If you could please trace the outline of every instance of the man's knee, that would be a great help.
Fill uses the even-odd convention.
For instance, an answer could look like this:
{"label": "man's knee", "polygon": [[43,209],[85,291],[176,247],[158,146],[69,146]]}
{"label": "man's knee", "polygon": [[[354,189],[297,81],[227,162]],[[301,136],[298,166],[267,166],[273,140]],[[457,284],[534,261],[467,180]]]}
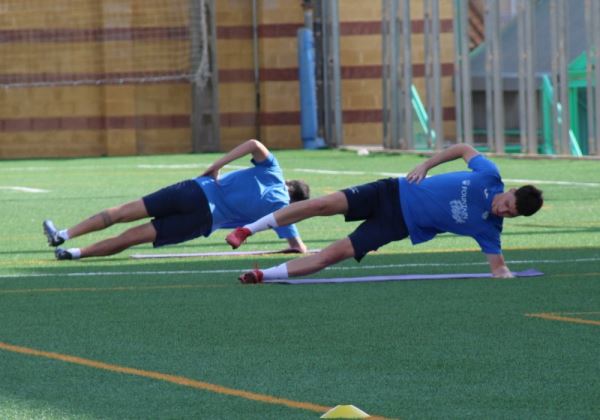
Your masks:
{"label": "man's knee", "polygon": [[114,208],[109,208],[111,209],[106,209],[97,214],[97,218],[98,216],[102,222],[102,224],[104,228],[112,226],[115,223],[119,222],[119,217],[118,212],[116,212]]}
{"label": "man's knee", "polygon": [[137,200],[125,204],[104,210],[100,215],[106,214],[107,218],[106,221],[110,222],[109,226],[116,223],[122,223],[134,221],[148,216],[143,200]]}

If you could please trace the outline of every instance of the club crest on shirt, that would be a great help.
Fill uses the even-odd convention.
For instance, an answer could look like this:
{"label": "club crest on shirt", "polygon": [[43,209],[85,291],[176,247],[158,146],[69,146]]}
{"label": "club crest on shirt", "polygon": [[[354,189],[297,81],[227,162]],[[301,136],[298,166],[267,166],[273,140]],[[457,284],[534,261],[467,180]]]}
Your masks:
{"label": "club crest on shirt", "polygon": [[467,198],[468,192],[468,188],[470,185],[470,180],[463,180],[461,184],[460,199],[450,201],[449,203],[452,217],[456,223],[460,224],[464,224],[468,219]]}

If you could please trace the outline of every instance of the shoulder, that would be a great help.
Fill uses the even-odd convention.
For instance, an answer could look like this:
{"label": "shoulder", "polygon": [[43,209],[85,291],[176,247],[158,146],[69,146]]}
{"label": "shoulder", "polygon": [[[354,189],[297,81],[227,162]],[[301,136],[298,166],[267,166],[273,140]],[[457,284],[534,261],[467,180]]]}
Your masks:
{"label": "shoulder", "polygon": [[495,163],[483,155],[482,154],[478,154],[469,160],[468,164],[469,168],[476,172],[485,172],[497,174],[499,175],[499,170]]}
{"label": "shoulder", "polygon": [[279,165],[277,160],[273,154],[269,152],[266,157],[262,160],[259,161],[255,159],[251,159],[254,166],[266,167],[270,167],[274,166],[278,167]]}

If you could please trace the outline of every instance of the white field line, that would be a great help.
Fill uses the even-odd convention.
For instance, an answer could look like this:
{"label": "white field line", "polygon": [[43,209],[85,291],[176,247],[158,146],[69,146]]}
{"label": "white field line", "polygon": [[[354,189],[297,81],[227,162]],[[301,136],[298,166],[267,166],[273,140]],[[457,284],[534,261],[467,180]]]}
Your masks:
{"label": "white field line", "polygon": [[[329,169],[289,168],[285,172],[297,172],[313,174],[332,175],[346,175],[350,176],[357,175],[369,175],[390,177],[397,178],[403,177],[408,174],[404,172],[380,172],[358,171],[344,171]],[[600,183],[596,182],[557,181],[544,180],[538,179],[527,179],[505,178],[503,181],[518,184],[535,184],[556,185],[567,186],[590,187],[600,187]],[[200,168],[207,167],[210,165],[194,164],[189,164],[185,165],[138,165],[137,168],[150,169],[169,169],[192,168]],[[242,169],[247,166],[226,165],[225,168],[236,169]]]}
{"label": "white field line", "polygon": [[21,192],[34,193],[46,193],[51,192],[48,190],[41,189],[35,188],[17,186],[0,186],[0,190],[12,190]]}
{"label": "white field line", "polygon": [[40,167],[34,166],[36,167],[4,167],[0,168],[0,172],[23,172],[30,171],[34,172],[43,171],[48,171],[52,169],[53,168],[47,167]]}
{"label": "white field line", "polygon": [[[408,173],[382,172],[358,171],[330,170],[324,169],[296,168],[285,168],[286,172],[294,172],[333,175],[346,175],[350,176],[361,175],[369,175],[391,177],[404,177]],[[555,180],[517,179],[505,178],[503,180],[508,183],[523,184],[531,184],[569,186],[592,187],[600,187],[600,183],[592,182],[561,181]],[[197,164],[143,164],[135,165],[134,168],[141,169],[193,169],[206,168],[210,166],[208,163],[204,164],[199,163]],[[53,168],[45,167],[22,167],[20,168],[0,168],[0,171],[32,171],[53,170]],[[247,168],[249,166],[231,165],[226,165],[225,168],[234,170]],[[67,167],[67,169],[82,169],[99,168],[101,167]],[[128,165],[116,165],[112,167],[127,168],[132,168]]]}
{"label": "white field line", "polygon": [[343,171],[337,170],[315,169],[294,168],[290,169],[286,169],[286,171],[291,171],[307,173],[321,174],[334,175],[358,175],[377,174],[377,173],[361,171]]}
{"label": "white field line", "polygon": [[[213,270],[170,270],[148,271],[113,271],[91,272],[51,273],[6,274],[0,275],[0,279],[19,278],[58,277],[95,277],[125,275],[136,276],[159,275],[179,275],[202,274],[219,274],[234,273],[239,274],[245,269],[215,269]],[[452,266],[458,267],[475,266],[489,266],[487,262],[484,261],[480,262],[450,263],[412,263],[398,264],[376,265],[365,265],[349,267],[329,267],[324,270],[330,271],[365,270],[388,268],[429,267]],[[596,262],[600,262],[600,257],[594,257],[590,258],[586,258],[555,260],[549,259],[527,260],[518,260],[506,261],[509,266],[513,264],[554,264],[575,263]]]}
{"label": "white field line", "polygon": [[136,168],[143,169],[194,169],[208,167],[208,165],[198,164],[140,164],[135,166]]}
{"label": "white field line", "polygon": [[[189,164],[140,164],[132,166],[130,165],[95,166],[66,166],[62,168],[42,167],[22,167],[0,168],[0,172],[25,172],[30,171],[34,172],[39,171],[39,172],[46,171],[55,171],[59,169],[78,170],[86,170],[95,169],[108,170],[116,168],[123,169],[133,168],[138,169],[191,169],[206,168],[210,166],[210,163],[191,163]],[[225,168],[238,169],[243,169],[249,166],[233,165],[226,165]]]}
{"label": "white field line", "polygon": [[[285,171],[294,171],[298,172],[319,174],[336,175],[371,175],[391,177],[405,177],[408,173],[378,172],[354,171],[342,171],[330,170],[316,169],[292,168]],[[528,179],[518,179],[502,178],[506,182],[524,184],[544,184],[549,185],[572,186],[595,187],[600,187],[600,183],[577,182],[565,181],[540,180]]]}
{"label": "white field line", "polygon": [[600,187],[600,183],[577,182],[563,181],[536,180],[526,179],[502,179],[507,182],[518,183],[523,184],[523,183],[552,185],[571,186],[595,187]]}
{"label": "white field line", "polygon": [[[136,165],[136,168],[143,169],[190,169],[207,168],[212,164],[202,164],[143,164]],[[232,165],[225,165],[224,168],[233,169],[243,169],[248,168],[248,166]]]}
{"label": "white field line", "polygon": [[[408,173],[396,172],[381,172],[359,171],[332,170],[324,169],[293,168],[284,170],[287,172],[296,172],[314,174],[355,176],[358,175],[369,175],[389,177],[405,177]],[[550,185],[571,186],[594,187],[600,187],[600,183],[561,181],[524,179],[516,179],[504,178],[505,182],[524,184],[541,184]],[[137,165],[138,168],[149,169],[169,169],[192,168],[197,168],[208,167],[208,164],[195,164],[173,165]],[[236,169],[240,169],[247,168],[244,166],[230,165],[226,165],[225,168]]]}
{"label": "white field line", "polygon": [[[407,174],[399,173],[371,172],[359,171],[351,171],[319,169],[293,168],[284,170],[287,172],[293,171],[295,172],[308,173],[332,175],[378,175],[396,177],[404,176]],[[144,169],[194,169],[208,167],[209,164],[141,164],[136,166],[137,168]],[[227,165],[224,168],[231,169],[243,169],[249,166]]]}

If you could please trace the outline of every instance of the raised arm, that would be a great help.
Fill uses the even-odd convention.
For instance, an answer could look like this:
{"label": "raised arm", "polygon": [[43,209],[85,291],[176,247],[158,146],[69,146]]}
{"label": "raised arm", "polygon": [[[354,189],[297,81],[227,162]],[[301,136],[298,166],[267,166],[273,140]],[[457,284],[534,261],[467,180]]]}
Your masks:
{"label": "raised arm", "polygon": [[511,272],[506,265],[502,254],[486,254],[490,267],[491,272],[494,278],[510,278],[514,277]]}
{"label": "raised arm", "polygon": [[456,144],[434,155],[430,158],[413,169],[406,177],[408,181],[412,183],[414,182],[418,183],[426,177],[428,171],[432,168],[440,164],[460,158],[463,158],[467,164],[474,156],[480,154],[472,146],[465,144]]}
{"label": "raised arm", "polygon": [[219,170],[227,164],[237,159],[251,153],[253,158],[256,162],[260,162],[266,159],[269,155],[269,150],[259,140],[251,139],[239,145],[222,157],[213,163],[201,176],[210,176],[217,180]]}

